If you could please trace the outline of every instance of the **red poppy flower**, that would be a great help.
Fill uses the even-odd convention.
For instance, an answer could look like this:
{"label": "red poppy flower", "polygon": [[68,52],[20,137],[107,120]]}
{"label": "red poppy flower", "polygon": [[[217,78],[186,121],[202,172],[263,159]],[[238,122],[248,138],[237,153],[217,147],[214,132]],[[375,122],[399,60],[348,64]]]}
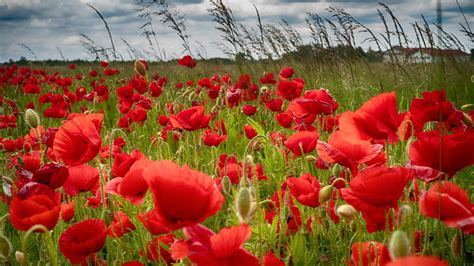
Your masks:
{"label": "red poppy flower", "polygon": [[437,130],[422,134],[417,134],[420,138],[410,146],[409,157],[417,173],[417,177],[427,182],[430,182],[446,175],[450,178],[464,168],[474,164],[474,154],[472,151],[474,148],[474,131],[460,132],[448,135],[441,135]]}
{"label": "red poppy flower", "polygon": [[245,115],[250,116],[254,115],[256,113],[257,109],[255,106],[247,104],[242,107],[242,110]]}
{"label": "red poppy flower", "polygon": [[64,231],[59,238],[59,251],[73,264],[78,264],[83,262],[88,256],[101,250],[105,244],[106,236],[106,230],[104,221],[99,219],[86,219],[71,226]]}
{"label": "red poppy flower", "polygon": [[76,115],[62,125],[57,132],[54,139],[53,148],[55,155],[62,160],[65,164],[73,166],[82,164],[90,161],[96,156],[100,149],[101,145],[100,130],[103,118],[103,114],[91,114],[87,115]]}
{"label": "red poppy flower", "polygon": [[279,125],[285,128],[289,128],[292,126],[293,120],[292,116],[285,112],[283,112],[275,115],[275,117]]}
{"label": "red poppy flower", "polygon": [[263,266],[285,266],[285,263],[278,258],[273,252],[268,252],[263,258]]}
{"label": "red poppy flower", "polygon": [[281,98],[277,98],[277,99],[270,100],[265,102],[265,104],[266,108],[273,112],[281,112],[282,110],[283,100]]}
{"label": "red poppy flower", "polygon": [[237,226],[222,229],[219,233],[216,234],[206,227],[200,224],[185,227],[183,231],[189,240],[175,242],[171,247],[171,252],[173,259],[178,260],[187,257],[191,261],[197,265],[259,265],[259,259],[241,247],[251,237],[251,229],[249,225],[244,224]]}
{"label": "red poppy flower", "polygon": [[187,55],[178,60],[178,64],[182,66],[188,67],[189,68],[193,68],[197,65],[195,60],[189,55]]}
{"label": "red poppy flower", "polygon": [[440,259],[434,257],[426,256],[409,256],[407,257],[403,257],[395,260],[385,265],[388,266],[448,266],[450,265],[446,262]]}
{"label": "red poppy flower", "polygon": [[[282,217],[282,221],[286,221],[286,227],[287,231],[285,233],[287,236],[291,233],[297,232],[301,227],[303,223],[300,210],[295,206],[294,201],[292,197],[287,201],[285,196],[287,192],[287,184],[283,183],[281,186],[281,190],[275,192],[270,199],[272,201],[269,205],[269,209],[265,211],[265,220],[267,223],[272,224],[274,220],[276,215],[280,214],[283,208],[287,209],[286,217]],[[308,222],[308,231],[311,232],[311,227]],[[280,225],[278,225],[277,231],[281,230],[280,229]]]}
{"label": "red poppy flower", "polygon": [[[360,266],[383,265],[391,261],[389,253],[388,248],[381,243],[373,241],[370,242],[356,243],[352,245],[351,252],[351,258],[352,262],[348,265]],[[362,264],[359,263],[362,261]]]}
{"label": "red poppy flower", "polygon": [[211,117],[204,114],[205,110],[204,106],[196,106],[189,108],[182,111],[176,115],[171,115],[169,122],[173,128],[182,128],[189,131],[193,131],[198,129],[207,127]]}
{"label": "red poppy flower", "polygon": [[61,210],[60,212],[62,220],[66,222],[70,221],[74,216],[74,209],[75,203],[73,199],[72,201],[71,201],[67,203],[63,203],[61,206]]}
{"label": "red poppy flower", "polygon": [[144,199],[145,195],[148,190],[148,184],[145,179],[143,175],[144,169],[152,162],[146,159],[142,159],[135,162],[127,172],[124,177],[116,177],[108,182],[105,188],[105,192],[108,193],[119,195],[128,200],[133,204],[138,205],[142,203]]}
{"label": "red poppy flower", "polygon": [[400,125],[404,118],[405,114],[403,113],[398,113],[397,109],[396,96],[395,92],[381,94],[372,98],[363,104],[361,108],[355,112],[346,112],[342,114],[339,120],[339,126],[342,134],[350,138],[356,138],[366,140],[371,140],[380,141],[387,140],[392,144],[398,142],[398,137],[397,133]]}
{"label": "red poppy flower", "polygon": [[446,101],[446,92],[443,90],[437,90],[430,92],[422,92],[423,98],[414,98],[411,103],[410,108],[411,121],[412,121],[416,132],[422,131],[425,123],[432,121],[442,122],[442,123],[446,128],[450,129],[454,127],[459,127],[463,125],[463,116],[462,112],[456,109],[451,101]]}
{"label": "red poppy flower", "polygon": [[280,96],[285,99],[290,101],[300,96],[304,86],[304,83],[301,83],[294,80],[280,80],[278,84],[276,95]]}
{"label": "red poppy flower", "polygon": [[316,207],[320,205],[319,198],[320,184],[317,179],[317,178],[313,176],[309,173],[306,173],[301,176],[297,178],[291,177],[286,180],[287,185],[290,189],[291,195],[297,199],[300,203],[306,206],[312,207]]}
{"label": "red poppy flower", "polygon": [[155,209],[162,218],[165,226],[171,229],[177,229],[189,225],[198,223],[203,221],[208,217],[213,215],[219,211],[224,201],[224,197],[211,177],[198,171],[191,169],[186,165],[181,167],[171,161],[156,161],[152,163],[145,169],[143,173],[153,194]]}
{"label": "red poppy flower", "polygon": [[43,225],[50,230],[55,226],[59,218],[60,210],[60,194],[54,192],[54,190],[48,186],[38,183],[30,182],[21,189],[11,202],[9,208],[9,216],[12,226],[18,230],[26,231],[36,224],[40,224]]}
{"label": "red poppy flower", "polygon": [[325,115],[331,114],[335,112],[339,105],[338,104],[331,95],[326,89],[322,89],[318,90],[314,90],[306,91],[303,97],[296,98],[290,102],[287,112],[296,118],[303,118],[312,115],[327,114]]}
{"label": "red poppy flower", "polygon": [[61,187],[65,183],[68,178],[69,174],[68,168],[56,163],[49,163],[34,172],[31,181],[48,185],[54,189]]}
{"label": "red poppy flower", "polygon": [[150,212],[142,213],[138,214],[137,217],[138,219],[152,235],[158,235],[165,234],[171,232],[169,231],[171,230],[164,226],[158,213],[154,211],[148,211]]}
{"label": "red poppy flower", "polygon": [[383,145],[377,144],[373,145],[368,141],[357,139],[351,139],[349,140],[342,135],[340,131],[336,131],[329,136],[328,143],[319,140],[317,144],[317,151],[320,158],[329,163],[337,163],[353,170],[353,174],[357,170],[356,165],[366,163],[375,158],[383,149]]}
{"label": "red poppy flower", "polygon": [[252,139],[259,134],[257,132],[251,125],[247,124],[245,124],[244,127],[244,131],[245,135],[248,139]]}
{"label": "red poppy flower", "polygon": [[474,204],[470,203],[470,199],[467,193],[461,188],[455,184],[447,181],[443,181],[439,183],[436,183],[428,190],[424,192],[420,198],[419,203],[420,210],[423,215],[432,218],[439,219],[449,226],[455,228],[459,228],[463,230],[465,234],[474,234]]}
{"label": "red poppy flower", "polygon": [[135,225],[131,222],[130,218],[123,212],[121,211],[117,211],[119,212],[114,213],[114,217],[112,221],[112,222],[107,229],[107,235],[108,235],[114,238],[119,238],[123,236],[125,234],[135,230],[136,229]]}
{"label": "red poppy flower", "polygon": [[301,156],[302,152],[306,154],[312,152],[316,147],[318,141],[319,135],[319,134],[315,132],[305,131],[300,131],[290,136],[285,142],[285,146],[289,148],[293,153],[296,156]]}
{"label": "red poppy flower", "polygon": [[204,133],[203,137],[203,141],[206,146],[211,146],[216,147],[220,145],[223,142],[227,140],[227,135],[220,135],[215,133],[214,134],[212,130],[206,130]]}
{"label": "red poppy flower", "polygon": [[65,183],[64,182],[63,188],[65,193],[72,196],[76,196],[80,192],[90,191],[94,189],[94,188],[98,186],[99,178],[99,171],[98,169],[88,165],[78,165],[80,166],[69,167],[69,176]]}
{"label": "red poppy flower", "polygon": [[[400,198],[407,183],[412,177],[412,171],[408,169],[401,167],[390,168],[386,167],[372,167],[358,173],[359,174],[350,181],[350,188],[345,188],[341,189],[341,195],[344,200],[361,212],[366,222],[367,231],[370,233],[384,229],[386,225],[386,217],[389,213],[389,209],[397,206],[397,201]],[[388,219],[390,223],[392,219]]]}
{"label": "red poppy flower", "polygon": [[136,149],[129,154],[125,153],[126,152],[121,152],[114,156],[114,162],[111,170],[114,177],[124,177],[126,174],[130,169],[135,162],[139,160],[146,159],[144,155],[142,154],[140,150]]}
{"label": "red poppy flower", "polygon": [[276,81],[274,77],[273,73],[269,73],[264,76],[260,78],[260,82],[262,85],[269,84],[276,84]]}
{"label": "red poppy flower", "polygon": [[282,68],[279,73],[280,80],[281,79],[286,79],[292,77],[294,73],[294,69],[291,67],[285,67],[287,68]]}

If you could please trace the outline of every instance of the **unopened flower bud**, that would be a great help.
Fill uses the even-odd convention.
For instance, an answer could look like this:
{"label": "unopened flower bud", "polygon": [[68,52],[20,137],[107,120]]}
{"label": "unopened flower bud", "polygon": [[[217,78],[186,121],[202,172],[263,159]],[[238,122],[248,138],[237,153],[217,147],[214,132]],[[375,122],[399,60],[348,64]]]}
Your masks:
{"label": "unopened flower bud", "polygon": [[400,258],[405,257],[410,255],[410,242],[407,235],[404,231],[399,230],[395,230],[397,231],[394,231],[390,239],[389,244],[389,252],[392,259],[393,260]]}
{"label": "unopened flower bud", "polygon": [[332,173],[336,178],[340,176],[341,172],[343,171],[343,167],[338,164],[335,164],[332,168]]}
{"label": "unopened flower bud", "polygon": [[221,181],[222,188],[224,193],[227,194],[230,192],[231,188],[232,185],[229,177],[228,176],[224,176]]}
{"label": "unopened flower bud", "polygon": [[468,111],[470,110],[474,110],[474,104],[466,104],[460,107],[462,108],[460,109]]}
{"label": "unopened flower bud", "polygon": [[455,257],[460,256],[461,252],[462,245],[461,238],[459,234],[457,234],[452,238],[450,247],[451,249],[452,255]]}
{"label": "unopened flower bud", "polygon": [[136,73],[140,74],[141,76],[145,76],[146,74],[146,68],[144,64],[139,60],[136,60],[134,63],[134,68]]}
{"label": "unopened flower bud", "polygon": [[255,207],[255,200],[250,189],[247,187],[241,187],[238,192],[237,196],[235,200],[235,207],[236,213],[239,219],[240,223],[247,223],[248,221],[251,217],[254,211]]}
{"label": "unopened flower bud", "polygon": [[463,121],[467,126],[471,127],[473,126],[473,122],[471,118],[468,114],[464,113],[463,114]]}
{"label": "unopened flower bud", "polygon": [[16,251],[15,254],[15,258],[17,262],[21,265],[25,264],[24,263],[24,253],[19,251]]}
{"label": "unopened flower bud", "polygon": [[32,128],[37,128],[40,124],[40,119],[38,114],[32,109],[27,109],[25,112],[25,120],[28,125]]}
{"label": "unopened flower bud", "polygon": [[252,155],[247,155],[245,159],[245,163],[250,165],[253,166],[254,164],[254,159]]}
{"label": "unopened flower bud", "polygon": [[11,242],[4,236],[2,235],[0,235],[0,261],[8,261],[10,256],[13,249]]}
{"label": "unopened flower bud", "polygon": [[347,219],[352,219],[356,213],[357,212],[353,206],[346,204],[339,206],[336,211],[337,215],[342,218]]}
{"label": "unopened flower bud", "polygon": [[328,201],[331,197],[334,190],[334,187],[331,185],[325,185],[319,192],[319,203],[322,204],[323,204]]}
{"label": "unopened flower bud", "polygon": [[314,156],[312,155],[308,155],[306,156],[305,157],[306,161],[311,162],[316,162],[317,160],[318,159]]}
{"label": "unopened flower bud", "polygon": [[396,221],[398,227],[399,226],[400,226],[411,217],[413,213],[413,209],[410,205],[404,204],[399,208]]}

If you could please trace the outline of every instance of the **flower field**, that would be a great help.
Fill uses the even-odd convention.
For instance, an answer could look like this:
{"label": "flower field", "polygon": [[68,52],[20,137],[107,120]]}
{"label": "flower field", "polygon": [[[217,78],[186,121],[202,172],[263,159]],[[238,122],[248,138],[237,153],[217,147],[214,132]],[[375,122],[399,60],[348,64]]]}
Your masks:
{"label": "flower field", "polygon": [[317,72],[298,62],[240,65],[201,61],[185,56],[176,62],[157,64],[145,61],[42,65],[0,66],[0,147],[2,163],[2,189],[0,193],[0,259],[7,264],[65,265],[70,264],[95,265],[407,265],[467,265],[473,262],[474,211],[472,174],[474,161],[474,99],[471,63],[466,63],[464,75],[454,75],[449,68],[441,82],[420,66],[412,66],[414,80],[388,77],[380,63],[378,79],[364,80],[364,65],[354,69],[357,80],[347,74],[329,69]]}

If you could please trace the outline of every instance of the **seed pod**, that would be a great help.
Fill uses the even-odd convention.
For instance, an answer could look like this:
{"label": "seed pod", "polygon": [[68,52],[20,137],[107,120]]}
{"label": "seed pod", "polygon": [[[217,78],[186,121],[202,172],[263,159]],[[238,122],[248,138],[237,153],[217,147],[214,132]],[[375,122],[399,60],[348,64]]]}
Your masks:
{"label": "seed pod", "polygon": [[356,213],[357,212],[353,206],[346,204],[339,206],[336,211],[337,215],[342,218],[347,219],[349,220],[353,218]]}
{"label": "seed pod", "polygon": [[28,125],[32,128],[37,128],[40,124],[40,119],[38,114],[32,109],[27,109],[25,112],[25,120]]}
{"label": "seed pod", "polygon": [[409,220],[413,213],[413,208],[409,205],[405,204],[401,206],[400,207],[397,215],[396,222],[397,226],[401,226],[404,222]]}
{"label": "seed pod", "polygon": [[466,104],[460,107],[462,108],[460,109],[465,110],[474,110],[474,104]]}
{"label": "seed pod", "polygon": [[398,258],[405,257],[410,255],[410,242],[407,235],[404,231],[399,230],[395,230],[397,231],[394,231],[390,239],[389,244],[389,252],[392,259],[393,260],[397,259]]}
{"label": "seed pod", "polygon": [[459,234],[457,234],[452,238],[450,248],[452,253],[454,257],[460,256],[461,252],[462,244],[461,238]]}
{"label": "seed pod", "polygon": [[470,116],[467,114],[463,112],[463,121],[467,126],[471,127],[473,126],[473,122]]}
{"label": "seed pod", "polygon": [[331,197],[334,190],[334,187],[331,185],[325,185],[319,192],[319,203],[322,204],[323,204],[328,201]]}
{"label": "seed pod", "polygon": [[340,176],[340,175],[343,170],[342,166],[338,165],[340,164],[335,164],[332,168],[332,173],[336,178]]}
{"label": "seed pod", "polygon": [[316,162],[317,160],[318,159],[314,156],[312,155],[308,155],[306,156],[305,157],[306,161],[311,162]]}
{"label": "seed pod", "polygon": [[248,221],[251,217],[254,211],[255,205],[255,201],[251,191],[248,187],[241,187],[238,192],[237,196],[235,200],[235,208],[237,216],[239,219],[240,223],[247,223]]}
{"label": "seed pod", "polygon": [[141,76],[145,76],[146,74],[146,68],[144,64],[139,60],[136,60],[134,63],[134,68],[135,72],[141,75]]}
{"label": "seed pod", "polygon": [[0,234],[0,261],[8,261],[12,251],[13,251],[13,248],[11,242],[4,236]]}
{"label": "seed pod", "polygon": [[19,251],[16,251],[15,254],[15,258],[17,262],[21,265],[25,264],[24,263],[24,253]]}
{"label": "seed pod", "polygon": [[224,176],[221,181],[222,188],[224,193],[227,194],[231,191],[231,187],[232,185],[229,177],[228,176]]}

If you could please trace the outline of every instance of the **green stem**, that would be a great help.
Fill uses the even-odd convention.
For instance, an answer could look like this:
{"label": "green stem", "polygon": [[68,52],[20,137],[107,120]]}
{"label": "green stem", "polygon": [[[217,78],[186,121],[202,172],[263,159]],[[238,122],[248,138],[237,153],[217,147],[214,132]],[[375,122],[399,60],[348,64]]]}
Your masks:
{"label": "green stem", "polygon": [[46,242],[50,256],[50,262],[52,266],[57,266],[57,258],[56,249],[54,248],[54,244],[48,229],[43,225],[39,224],[35,224],[37,225],[32,226],[25,234],[22,239],[22,251],[24,255],[24,260],[22,264],[23,265],[29,265],[28,261],[27,250],[27,241],[32,232],[39,230],[43,231],[43,235],[46,239]]}

